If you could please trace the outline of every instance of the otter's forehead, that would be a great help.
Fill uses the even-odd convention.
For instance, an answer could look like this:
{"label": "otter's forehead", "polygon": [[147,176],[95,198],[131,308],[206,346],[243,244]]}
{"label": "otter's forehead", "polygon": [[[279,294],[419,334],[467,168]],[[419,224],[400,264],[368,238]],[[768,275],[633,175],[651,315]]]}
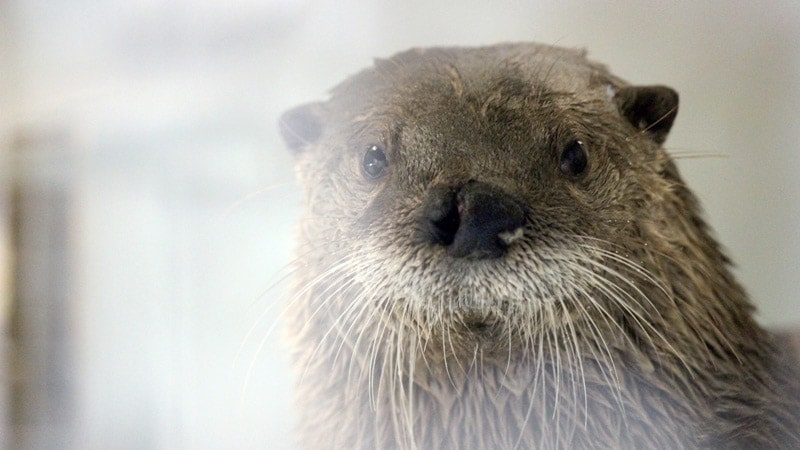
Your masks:
{"label": "otter's forehead", "polygon": [[607,97],[609,86],[620,86],[624,83],[609,73],[605,67],[587,60],[583,51],[530,44],[504,44],[498,46],[479,48],[444,48],[416,49],[397,54],[388,59],[376,60],[375,65],[351,78],[334,89],[333,100],[346,101],[348,108],[360,104],[360,109],[394,105],[409,110],[424,110],[432,105],[440,105],[443,100],[450,98],[471,98],[477,102],[491,101],[493,96],[506,99],[543,97],[557,98],[579,93],[583,100]]}

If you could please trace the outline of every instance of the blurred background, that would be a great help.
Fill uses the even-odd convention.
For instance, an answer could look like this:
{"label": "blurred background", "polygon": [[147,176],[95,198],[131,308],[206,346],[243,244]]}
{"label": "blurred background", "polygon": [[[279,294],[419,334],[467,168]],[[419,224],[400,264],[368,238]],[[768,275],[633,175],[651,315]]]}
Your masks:
{"label": "blurred background", "polygon": [[279,113],[299,103],[323,98],[330,87],[380,57],[414,46],[475,45],[528,40],[589,49],[591,55],[631,82],[669,84],[681,93],[681,111],[666,146],[680,157],[680,168],[701,199],[718,236],[737,263],[737,273],[758,306],[760,322],[775,328],[800,323],[797,295],[800,290],[800,159],[800,83],[800,7],[797,2],[690,2],[628,1],[490,2],[474,0],[379,2],[292,0],[170,1],[0,0],[0,429],[0,447],[14,449],[289,449],[291,378],[278,324],[299,198],[290,160],[276,131]]}

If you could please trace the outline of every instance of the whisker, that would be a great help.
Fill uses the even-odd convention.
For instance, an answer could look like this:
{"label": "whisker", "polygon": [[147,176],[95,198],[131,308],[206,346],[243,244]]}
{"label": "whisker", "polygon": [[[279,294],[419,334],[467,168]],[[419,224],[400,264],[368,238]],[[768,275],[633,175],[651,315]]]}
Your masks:
{"label": "whisker", "polygon": [[273,191],[280,189],[291,187],[296,187],[297,183],[293,180],[279,183],[275,183],[258,189],[247,194],[230,204],[226,209],[217,216],[216,221],[221,222],[225,220],[237,209],[249,202],[254,200],[260,196],[264,196],[268,194],[273,194]]}

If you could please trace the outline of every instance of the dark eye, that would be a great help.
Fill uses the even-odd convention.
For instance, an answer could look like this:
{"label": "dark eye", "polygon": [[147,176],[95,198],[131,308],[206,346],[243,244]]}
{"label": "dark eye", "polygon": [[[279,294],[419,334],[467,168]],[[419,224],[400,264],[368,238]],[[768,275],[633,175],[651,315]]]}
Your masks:
{"label": "dark eye", "polygon": [[366,150],[362,160],[362,167],[365,174],[368,178],[376,179],[384,174],[388,165],[388,161],[385,152],[380,146],[375,145],[371,145]]}
{"label": "dark eye", "polygon": [[588,164],[588,156],[583,142],[579,140],[574,140],[567,144],[562,153],[560,159],[560,169],[561,173],[569,177],[576,178],[581,176],[586,171]]}

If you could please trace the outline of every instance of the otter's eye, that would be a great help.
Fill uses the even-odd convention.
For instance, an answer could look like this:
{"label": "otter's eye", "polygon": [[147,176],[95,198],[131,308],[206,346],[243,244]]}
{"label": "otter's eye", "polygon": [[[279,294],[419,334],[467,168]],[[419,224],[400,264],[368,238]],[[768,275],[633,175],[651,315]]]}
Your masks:
{"label": "otter's eye", "polygon": [[383,175],[388,165],[388,161],[385,152],[380,146],[374,145],[370,145],[365,152],[362,161],[362,168],[366,176],[372,179],[376,179]]}
{"label": "otter's eye", "polygon": [[564,149],[561,154],[560,161],[560,170],[562,174],[574,178],[580,177],[585,171],[588,165],[588,156],[583,142],[579,140],[573,140]]}

